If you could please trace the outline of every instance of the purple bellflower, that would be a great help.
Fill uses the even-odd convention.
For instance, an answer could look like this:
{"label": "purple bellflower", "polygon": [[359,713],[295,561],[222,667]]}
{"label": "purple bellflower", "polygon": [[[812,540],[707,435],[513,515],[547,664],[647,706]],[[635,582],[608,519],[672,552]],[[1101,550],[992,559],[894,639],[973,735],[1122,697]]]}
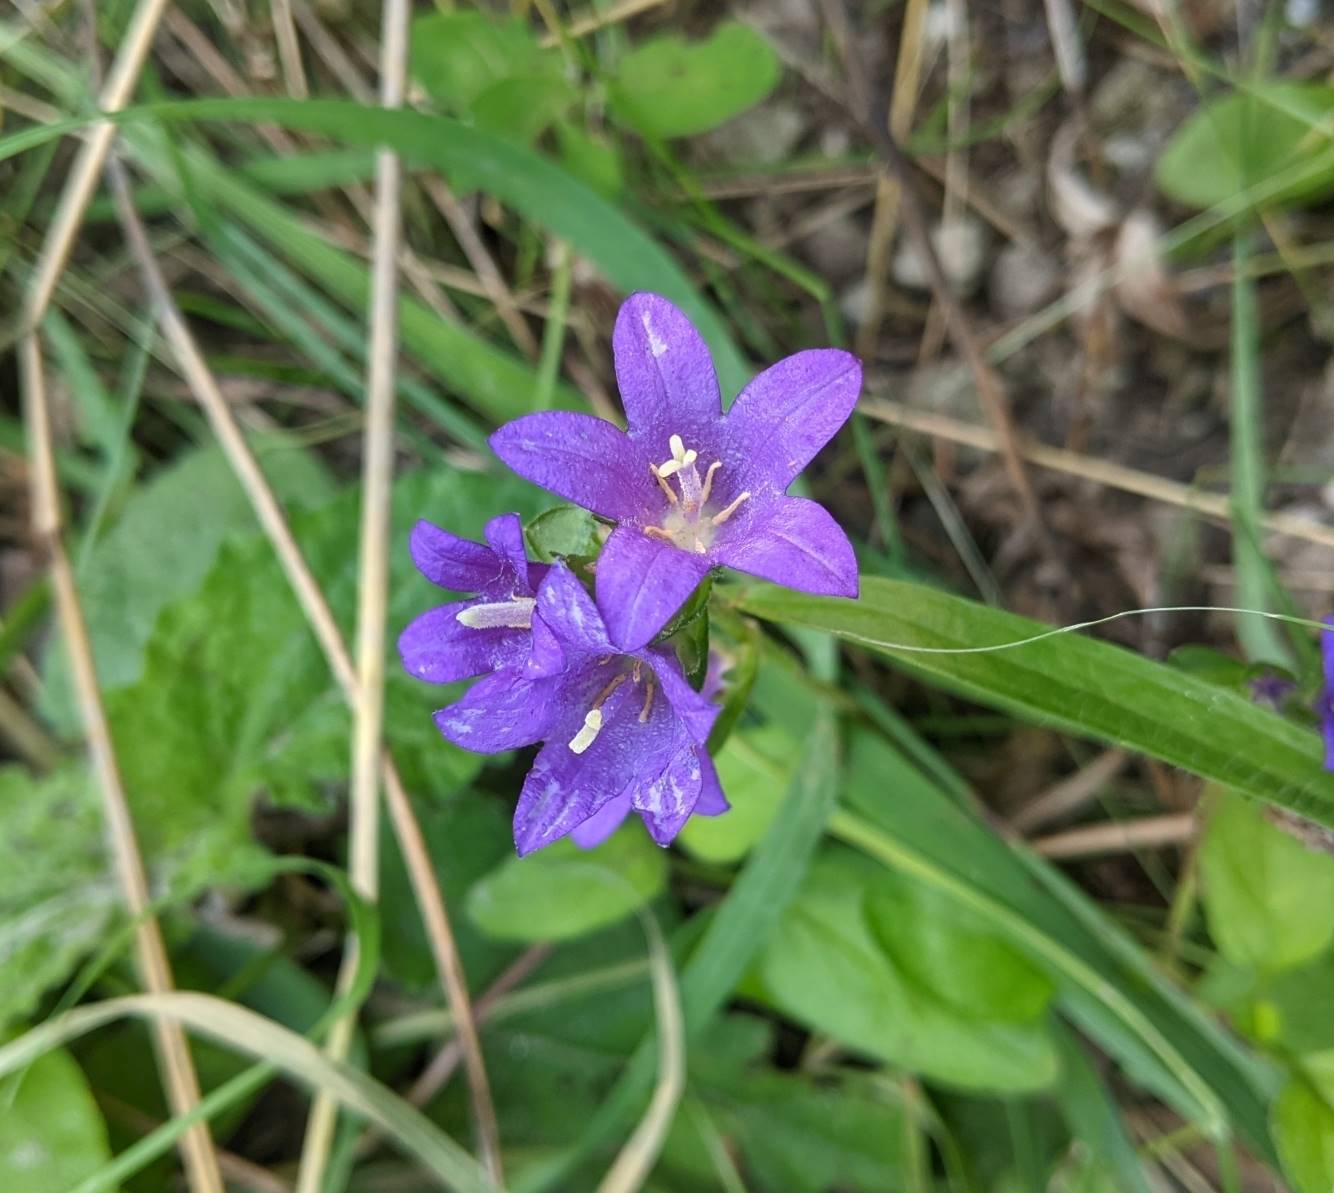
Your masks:
{"label": "purple bellflower", "polygon": [[1334,615],[1324,618],[1325,629],[1320,632],[1324,680],[1317,705],[1317,711],[1325,747],[1325,770],[1334,771]]}
{"label": "purple bellflower", "polygon": [[489,440],[497,455],[516,473],[617,524],[596,564],[596,595],[612,644],[631,652],[647,645],[713,566],[723,565],[803,591],[854,597],[858,591],[857,563],[847,537],[823,506],[785,493],[788,486],[851,415],[861,386],[861,366],[852,354],[832,349],[806,350],[783,359],[752,379],[725,415],[712,359],[699,333],[680,310],[657,294],[637,293],[622,304],[613,333],[614,364],[629,431],[587,414],[551,410],[523,416],[501,427]]}
{"label": "purple bellflower", "polygon": [[436,713],[436,723],[447,740],[474,752],[495,753],[544,742],[522,789],[513,821],[517,852],[524,856],[568,834],[586,848],[603,841],[632,810],[640,814],[657,844],[668,845],[692,813],[716,815],[728,809],[705,744],[719,710],[707,697],[692,690],[672,652],[654,647],[624,652],[613,643],[598,607],[564,563],[556,562],[539,585],[531,625],[531,649],[477,682],[460,701]]}
{"label": "purple bellflower", "polygon": [[532,645],[531,623],[536,600],[535,586],[547,572],[546,566],[528,563],[520,518],[511,512],[492,519],[485,528],[486,546],[458,538],[426,521],[418,521],[411,534],[410,551],[416,567],[429,580],[447,590],[476,594],[471,598],[438,606],[415,619],[400,635],[398,646],[407,673],[431,683],[445,683],[481,675],[527,660]]}

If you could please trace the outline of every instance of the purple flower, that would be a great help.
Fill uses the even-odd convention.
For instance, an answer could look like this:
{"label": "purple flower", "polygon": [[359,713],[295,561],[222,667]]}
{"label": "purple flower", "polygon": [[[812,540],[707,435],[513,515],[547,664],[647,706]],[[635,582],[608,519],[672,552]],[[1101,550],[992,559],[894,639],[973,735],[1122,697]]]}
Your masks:
{"label": "purple flower", "polygon": [[1324,683],[1318,700],[1317,711],[1325,746],[1325,770],[1334,771],[1334,615],[1324,618],[1325,629],[1321,633],[1321,642]]}
{"label": "purple flower", "polygon": [[444,683],[473,677],[524,661],[529,655],[536,583],[546,572],[546,566],[528,563],[519,515],[510,513],[492,519],[485,528],[486,546],[456,537],[426,521],[418,521],[411,534],[410,549],[416,568],[429,580],[445,589],[476,594],[472,598],[439,606],[416,618],[401,634],[398,643],[403,665],[412,676],[431,682]]}
{"label": "purple flower", "polygon": [[705,745],[719,710],[689,686],[673,654],[657,647],[623,653],[613,644],[599,609],[567,567],[558,561],[538,587],[528,655],[478,681],[461,700],[436,714],[436,723],[447,739],[469,750],[491,754],[543,741],[520,795],[514,818],[515,844],[523,856],[571,833],[585,848],[602,841],[632,809],[642,817],[655,841],[666,846],[693,812],[717,815],[728,808]]}
{"label": "purple flower", "polygon": [[785,358],[751,380],[724,416],[718,383],[706,345],[684,314],[659,295],[633,294],[620,308],[613,335],[614,366],[630,429],[625,432],[591,415],[557,411],[529,414],[501,427],[489,440],[497,455],[518,474],[618,524],[596,564],[596,595],[612,642],[624,650],[637,650],[651,640],[714,565],[724,565],[807,592],[854,597],[859,589],[856,562],[848,538],[824,508],[810,500],[785,495],[786,488],[851,415],[861,386],[861,367],[855,356],[833,349],[807,350]]}

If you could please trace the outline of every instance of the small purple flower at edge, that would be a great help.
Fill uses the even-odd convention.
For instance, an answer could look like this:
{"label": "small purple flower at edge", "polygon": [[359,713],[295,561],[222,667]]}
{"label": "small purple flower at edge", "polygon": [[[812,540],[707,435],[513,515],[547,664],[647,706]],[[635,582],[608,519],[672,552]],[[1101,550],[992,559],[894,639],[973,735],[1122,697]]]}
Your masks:
{"label": "small purple flower at edge", "polygon": [[536,585],[546,573],[546,566],[528,563],[521,522],[513,512],[493,518],[485,528],[486,546],[456,537],[426,521],[419,521],[411,532],[410,549],[416,567],[427,579],[445,589],[476,594],[472,598],[435,607],[412,621],[399,637],[398,647],[407,673],[430,683],[445,683],[486,674],[528,658]]}
{"label": "small purple flower at edge", "polygon": [[479,680],[461,700],[435,714],[437,726],[448,740],[473,752],[496,753],[544,742],[521,791],[514,819],[515,845],[523,856],[569,834],[586,849],[604,840],[632,810],[640,814],[657,844],[668,845],[692,813],[716,815],[728,809],[705,745],[719,709],[689,685],[674,654],[658,647],[622,652],[613,643],[597,606],[567,567],[558,561],[538,587],[529,654]]}
{"label": "small purple flower at edge", "polygon": [[489,441],[499,457],[518,474],[618,524],[597,561],[595,592],[613,644],[634,651],[650,641],[713,566],[723,565],[806,592],[854,597],[858,591],[857,565],[849,539],[822,505],[785,494],[792,481],[851,415],[861,387],[861,367],[854,355],[835,349],[806,350],[783,359],[751,380],[725,415],[711,357],[700,335],[682,312],[658,295],[638,293],[622,304],[613,333],[614,364],[629,431],[587,414],[551,410],[520,417],[497,430]]}
{"label": "small purple flower at edge", "polygon": [[1324,618],[1325,629],[1321,633],[1321,643],[1324,681],[1318,701],[1317,710],[1325,746],[1325,770],[1334,771],[1334,615]]}

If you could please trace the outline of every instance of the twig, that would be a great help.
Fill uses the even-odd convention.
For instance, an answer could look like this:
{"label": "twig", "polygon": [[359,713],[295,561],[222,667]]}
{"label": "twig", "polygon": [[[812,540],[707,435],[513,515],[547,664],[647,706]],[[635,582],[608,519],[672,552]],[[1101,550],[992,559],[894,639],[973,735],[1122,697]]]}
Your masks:
{"label": "twig", "polygon": [[[39,547],[49,554],[58,617],[66,642],[92,762],[101,790],[112,851],[127,908],[136,922],[135,945],[139,976],[150,993],[165,993],[174,987],[170,964],[156,919],[149,914],[149,887],[114,751],[73,571],[62,540],[59,492],[38,329],[65,267],[117,130],[114,124],[105,121],[90,128],[67,177],[26,292],[19,352],[31,473],[34,534]],[[102,112],[117,112],[128,102],[147,57],[167,0],[139,0],[98,100]],[[155,1022],[152,1033],[169,1105],[174,1115],[188,1113],[200,1100],[198,1081],[182,1028],[165,1018]],[[183,1134],[180,1145],[190,1188],[196,1193],[221,1193],[223,1187],[217,1157],[207,1125],[199,1122]]]}
{"label": "twig", "polygon": [[[623,22],[639,14],[661,6],[669,0],[624,0],[612,6],[604,12],[590,14],[571,23],[564,31],[565,37],[577,39],[611,25]],[[549,49],[559,43],[555,34],[547,34],[542,41],[542,45]]]}
{"label": "twig", "polygon": [[1028,834],[1038,827],[1068,814],[1082,806],[1093,797],[1125,767],[1129,757],[1123,749],[1111,749],[1101,754],[1092,762],[1044,791],[1022,806],[1009,820],[1010,827],[1021,834]]}
{"label": "twig", "polygon": [[[278,501],[240,431],[235,418],[164,281],[140,221],[129,200],[129,186],[118,163],[114,163],[112,176],[124,229],[180,371],[203,409],[277,556],[349,707],[354,707],[358,697],[357,674],[330,607],[291,532]],[[418,821],[392,758],[386,750],[382,763],[385,798],[441,981],[464,1051],[474,1114],[482,1131],[496,1120],[470,1000],[448,914]]]}
{"label": "twig", "polygon": [[[1224,523],[1231,521],[1231,505],[1226,497],[1199,491],[1193,487],[1082,454],[1020,438],[1015,445],[1023,458],[1036,466],[1188,510]],[[866,417],[985,451],[996,452],[1003,450],[995,430],[945,416],[916,410],[887,399],[865,398],[859,404],[858,409]],[[1264,530],[1334,548],[1334,528],[1308,519],[1284,513],[1263,513],[1258,522]]]}
{"label": "twig", "polygon": [[1038,853],[1049,858],[1070,858],[1127,852],[1141,849],[1183,844],[1193,839],[1197,829],[1196,817],[1191,812],[1150,817],[1121,823],[1110,822],[1074,829],[1032,841],[1030,845]]}
{"label": "twig", "polygon": [[289,96],[295,99],[306,99],[309,93],[301,55],[300,46],[293,19],[291,0],[270,0],[270,8],[274,33],[286,89]]}
{"label": "twig", "polygon": [[[150,913],[149,885],[114,750],[73,570],[63,544],[40,343],[37,334],[30,330],[20,340],[20,363],[32,465],[34,538],[49,559],[58,617],[65,640],[94,772],[101,791],[110,847],[128,913],[135,922],[135,950],[139,976],[148,992],[158,994],[173,990],[171,967],[157,921]],[[198,1082],[182,1028],[168,1019],[155,1020],[152,1037],[172,1113],[180,1115],[192,1110],[201,1098]],[[207,1126],[197,1123],[182,1137],[181,1146],[191,1188],[196,1193],[222,1193],[222,1179]]]}
{"label": "twig", "polygon": [[856,119],[867,128],[888,169],[897,179],[901,191],[900,206],[904,224],[926,269],[935,301],[939,304],[955,347],[967,362],[989,418],[997,433],[1002,459],[1027,516],[1045,544],[1047,539],[1036,496],[1016,444],[1016,432],[1006,393],[995,371],[991,368],[946,277],[934,245],[912,174],[912,167],[873,104],[866,69],[852,37],[843,0],[822,0],[828,22],[839,44]]}
{"label": "twig", "polygon": [[40,773],[51,771],[59,761],[59,750],[48,734],[9,693],[4,687],[0,687],[0,733],[34,770]]}

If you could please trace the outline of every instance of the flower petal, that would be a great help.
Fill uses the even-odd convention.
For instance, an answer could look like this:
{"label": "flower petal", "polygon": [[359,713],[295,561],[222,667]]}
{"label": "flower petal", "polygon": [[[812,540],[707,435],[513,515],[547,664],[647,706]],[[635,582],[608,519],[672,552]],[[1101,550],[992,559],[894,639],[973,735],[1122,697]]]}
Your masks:
{"label": "flower petal", "polygon": [[721,815],[730,810],[731,806],[725,797],[715,765],[707,752],[702,749],[699,752],[701,767],[701,790],[692,815],[715,816]]}
{"label": "flower petal", "polygon": [[699,754],[691,744],[685,743],[653,782],[636,789],[632,796],[632,806],[642,817],[655,842],[664,847],[668,846],[689,818],[699,798],[702,782],[702,769]]}
{"label": "flower petal", "polygon": [[673,544],[649,537],[634,527],[621,525],[613,532],[598,559],[595,575],[596,600],[612,641],[627,652],[643,647],[658,633],[704,578],[710,567],[709,557],[681,550]]}
{"label": "flower petal", "polygon": [[456,615],[477,602],[469,600],[436,607],[419,616],[405,628],[398,640],[398,648],[404,667],[411,676],[432,683],[448,683],[481,675],[511,664],[523,656],[528,642],[528,632],[510,628],[476,629],[463,626]]}
{"label": "flower petal", "polygon": [[502,563],[487,546],[457,537],[425,520],[418,520],[411,533],[409,547],[414,564],[427,579],[443,588],[464,593],[479,593],[501,576]]}
{"label": "flower petal", "polygon": [[613,354],[618,385],[628,420],[630,436],[647,448],[653,464],[670,459],[669,438],[674,434],[681,436],[687,448],[715,442],[722,415],[721,396],[710,352],[695,327],[677,307],[661,296],[644,292],[632,294],[620,307],[613,334]]}
{"label": "flower petal", "polygon": [[537,591],[537,614],[559,643],[581,653],[603,654],[615,653],[598,607],[563,561],[556,561]]}
{"label": "flower petal", "polygon": [[664,648],[656,648],[646,652],[650,660],[664,696],[682,722],[691,740],[701,746],[705,744],[721,709],[704,692],[696,692],[687,681],[680,664],[672,652]]}
{"label": "flower petal", "polygon": [[626,434],[608,422],[586,414],[564,411],[544,411],[514,419],[493,433],[489,441],[497,456],[518,475],[608,519],[634,518],[661,504],[660,495],[649,468],[650,459]]}
{"label": "flower petal", "polygon": [[767,483],[781,493],[848,419],[855,406],[861,388],[862,368],[857,357],[835,348],[801,351],[780,361],[757,375],[742,391],[726,416],[726,436],[732,454],[745,458],[747,488]]}
{"label": "flower petal", "polygon": [[1325,758],[1324,769],[1334,772],[1334,616],[1324,618],[1325,629],[1320,632],[1324,680],[1324,685],[1319,699],[1318,714],[1325,746]]}
{"label": "flower petal", "polygon": [[604,804],[601,809],[571,830],[570,835],[575,844],[586,850],[593,849],[604,841],[619,827],[631,810],[631,801],[628,793],[623,793]]}
{"label": "flower petal", "polygon": [[825,595],[856,597],[859,585],[857,564],[849,539],[829,513],[815,501],[784,495],[757,512],[751,523],[714,546],[714,561],[800,591]]}
{"label": "flower petal", "polygon": [[532,592],[528,572],[528,563],[521,520],[516,513],[506,513],[491,519],[485,527],[485,536],[487,543],[501,565],[502,573],[512,573],[513,583],[509,593],[520,592],[529,596]]}
{"label": "flower petal", "polygon": [[532,744],[545,736],[553,715],[553,698],[559,685],[559,679],[527,677],[519,668],[511,667],[493,673],[478,681],[460,700],[435,714],[436,725],[447,739],[455,744],[478,753],[497,753]]}
{"label": "flower petal", "polygon": [[535,613],[532,623],[528,657],[525,666],[527,674],[532,678],[556,676],[566,669],[567,659],[558,639],[540,615]]}

